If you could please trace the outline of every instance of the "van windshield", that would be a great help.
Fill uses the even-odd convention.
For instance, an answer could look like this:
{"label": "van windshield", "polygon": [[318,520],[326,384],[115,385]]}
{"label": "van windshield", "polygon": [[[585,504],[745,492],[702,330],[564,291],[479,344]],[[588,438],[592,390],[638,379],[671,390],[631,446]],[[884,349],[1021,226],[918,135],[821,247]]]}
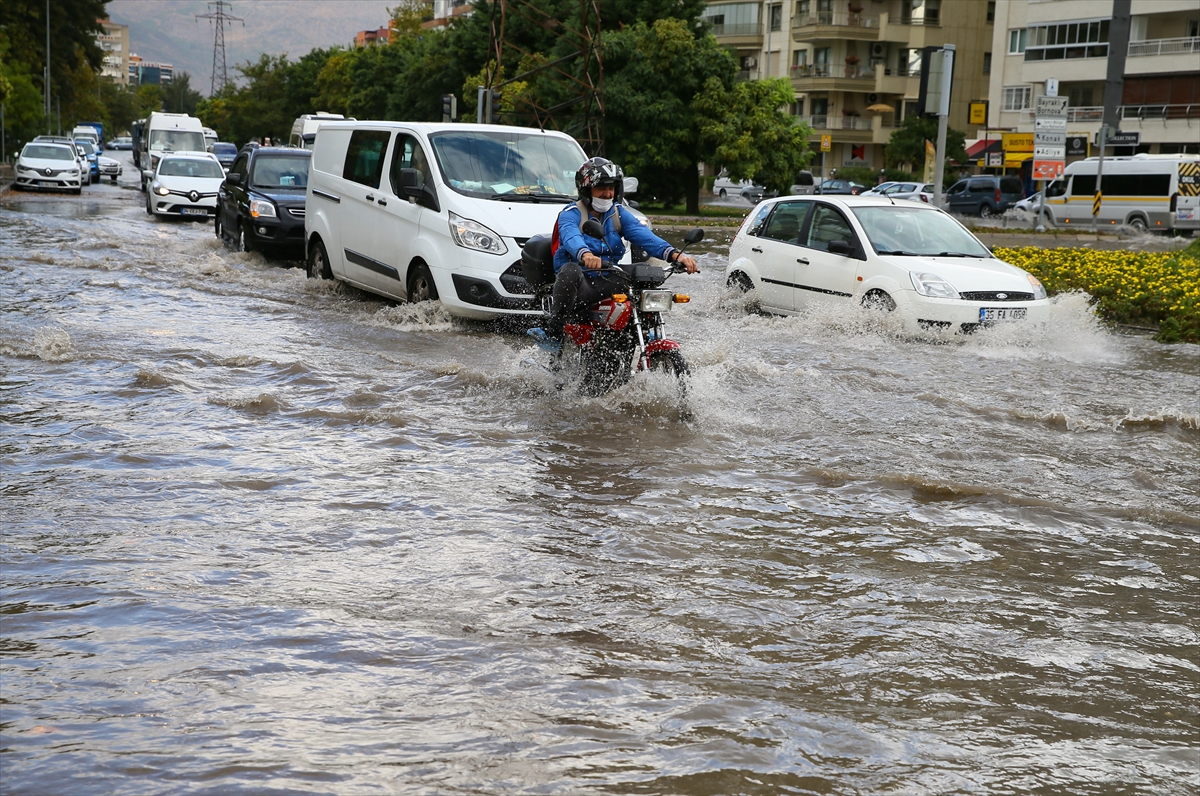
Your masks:
{"label": "van windshield", "polygon": [[537,132],[526,134],[516,131],[494,130],[444,132],[431,136],[431,143],[445,183],[456,192],[469,196],[500,200],[535,201],[541,196],[547,200],[567,202],[575,199],[575,173],[586,157],[575,141]]}
{"label": "van windshield", "polygon": [[150,133],[149,148],[153,151],[198,151],[202,152],[207,149],[202,132],[178,130],[155,130]]}

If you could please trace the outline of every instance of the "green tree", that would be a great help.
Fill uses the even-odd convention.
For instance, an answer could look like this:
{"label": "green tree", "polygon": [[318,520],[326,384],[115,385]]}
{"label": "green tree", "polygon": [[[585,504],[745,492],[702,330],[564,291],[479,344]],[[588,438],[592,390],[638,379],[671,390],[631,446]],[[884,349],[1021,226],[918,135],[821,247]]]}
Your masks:
{"label": "green tree", "polygon": [[194,115],[198,104],[203,97],[201,93],[190,86],[191,75],[185,71],[174,75],[173,79],[163,88],[163,107],[166,112],[185,113],[189,115]]}
{"label": "green tree", "polygon": [[148,83],[138,86],[136,93],[136,99],[138,110],[138,118],[143,118],[152,112],[163,110],[164,97],[161,87],[156,84]]}
{"label": "green tree", "polygon": [[[87,90],[77,85],[76,74],[82,64],[87,64],[94,72],[99,72],[102,62],[102,52],[94,36],[102,30],[99,20],[107,17],[104,0],[55,0],[50,6],[49,24],[52,112],[61,103],[64,121],[77,93]],[[40,94],[43,87],[42,72],[46,59],[47,25],[47,3],[34,0],[4,0],[0,5],[0,30],[5,31],[11,47],[11,53],[7,58],[27,66]]]}
{"label": "green tree", "polygon": [[350,95],[354,88],[351,76],[351,69],[355,56],[353,52],[344,50],[333,53],[325,62],[316,78],[315,85],[317,92],[314,98],[315,104],[328,112],[344,114],[348,112]]}
{"label": "green tree", "polygon": [[5,105],[5,131],[10,152],[18,151],[21,145],[35,136],[45,132],[42,95],[28,65],[10,57],[10,43],[4,30],[0,28],[0,79],[7,87],[1,100]]}
{"label": "green tree", "polygon": [[397,7],[388,9],[391,22],[391,44],[396,44],[401,38],[419,36],[422,31],[422,23],[432,18],[431,5],[423,0],[401,0]]}
{"label": "green tree", "polygon": [[[926,140],[937,143],[938,118],[924,118],[912,113],[904,121],[901,127],[893,132],[885,149],[885,159],[887,166],[894,168],[909,167],[911,171],[918,173],[922,171],[925,160]],[[961,164],[966,162],[965,136],[963,132],[948,127],[946,141],[946,155],[949,160],[954,160]]]}

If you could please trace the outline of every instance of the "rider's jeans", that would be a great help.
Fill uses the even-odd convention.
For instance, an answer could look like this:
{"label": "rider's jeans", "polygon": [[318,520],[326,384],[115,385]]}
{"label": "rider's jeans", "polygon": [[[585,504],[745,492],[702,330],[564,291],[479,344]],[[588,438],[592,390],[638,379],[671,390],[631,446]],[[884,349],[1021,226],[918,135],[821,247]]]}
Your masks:
{"label": "rider's jeans", "polygon": [[552,336],[561,337],[565,323],[579,321],[589,307],[603,299],[628,288],[628,281],[601,271],[584,269],[577,263],[571,262],[563,266],[557,274],[553,290],[552,308],[546,331]]}

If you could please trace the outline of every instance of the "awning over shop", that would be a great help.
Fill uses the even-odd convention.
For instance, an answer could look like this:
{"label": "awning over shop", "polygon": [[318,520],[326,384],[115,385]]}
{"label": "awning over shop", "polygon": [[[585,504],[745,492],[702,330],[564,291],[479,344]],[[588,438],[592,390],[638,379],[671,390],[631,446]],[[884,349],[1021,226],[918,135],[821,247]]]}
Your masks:
{"label": "awning over shop", "polygon": [[997,152],[1002,151],[1003,140],[999,138],[991,139],[979,139],[969,145],[966,150],[969,159],[973,159],[984,158],[985,154],[989,152]]}
{"label": "awning over shop", "polygon": [[1033,153],[1019,153],[1012,152],[1006,153],[1005,168],[1017,168],[1021,167],[1023,163],[1033,158]]}

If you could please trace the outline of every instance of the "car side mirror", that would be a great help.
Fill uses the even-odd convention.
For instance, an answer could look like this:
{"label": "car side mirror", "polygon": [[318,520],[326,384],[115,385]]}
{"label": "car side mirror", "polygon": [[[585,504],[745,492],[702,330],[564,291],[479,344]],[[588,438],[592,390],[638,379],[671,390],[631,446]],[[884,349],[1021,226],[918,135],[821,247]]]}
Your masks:
{"label": "car side mirror", "polygon": [[623,183],[623,190],[625,194],[629,194],[636,193],[639,183],[638,178],[634,177],[625,177]]}
{"label": "car side mirror", "polygon": [[600,222],[593,218],[588,218],[582,226],[581,231],[585,234],[591,237],[603,240],[605,236],[603,227]]}
{"label": "car side mirror", "polygon": [[849,242],[842,240],[833,240],[828,243],[827,249],[829,253],[845,256],[849,256],[853,250]]}
{"label": "car side mirror", "polygon": [[401,196],[414,199],[417,203],[439,213],[440,207],[436,195],[431,186],[423,185],[420,171],[412,168],[402,168],[399,173],[399,185]]}
{"label": "car side mirror", "polygon": [[242,180],[240,173],[227,174],[226,180],[232,185],[239,185]]}

